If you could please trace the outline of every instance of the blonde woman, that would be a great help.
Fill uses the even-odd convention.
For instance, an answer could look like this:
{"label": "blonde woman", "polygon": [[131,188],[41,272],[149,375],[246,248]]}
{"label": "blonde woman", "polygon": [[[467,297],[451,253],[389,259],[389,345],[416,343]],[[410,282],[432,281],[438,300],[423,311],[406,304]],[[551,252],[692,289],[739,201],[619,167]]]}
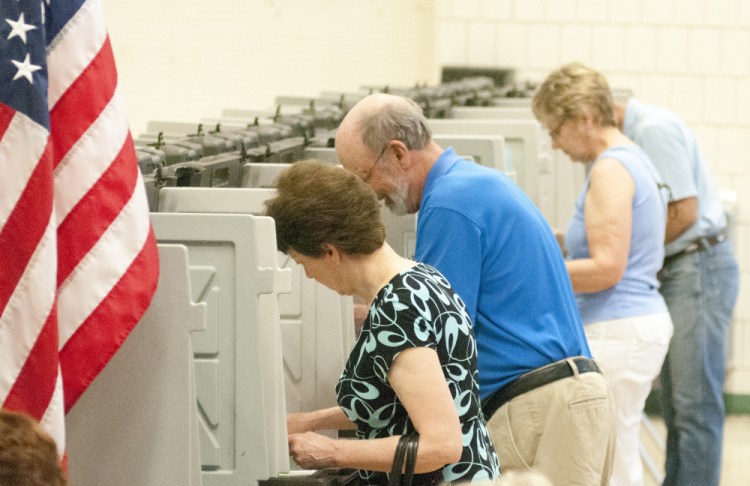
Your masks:
{"label": "blonde woman", "polygon": [[535,94],[532,105],[535,116],[548,128],[554,147],[563,151],[575,162],[588,164],[589,174],[576,204],[575,213],[565,234],[566,266],[572,282],[590,349],[614,393],[617,410],[617,442],[611,482],[612,486],[643,485],[643,474],[639,452],[639,426],[646,398],[664,360],[673,328],[666,305],[658,290],[657,274],[663,263],[666,220],[666,203],[660,189],[661,180],[645,152],[619,130],[616,124],[610,87],[602,74],[578,62],[563,66],[549,75]]}

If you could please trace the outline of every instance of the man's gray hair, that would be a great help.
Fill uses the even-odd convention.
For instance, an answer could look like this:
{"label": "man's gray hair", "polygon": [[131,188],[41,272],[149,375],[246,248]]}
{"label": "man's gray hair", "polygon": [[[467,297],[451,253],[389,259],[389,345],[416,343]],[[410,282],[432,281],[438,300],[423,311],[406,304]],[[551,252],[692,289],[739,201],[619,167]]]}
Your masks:
{"label": "man's gray hair", "polygon": [[378,153],[383,150],[391,140],[397,140],[403,142],[409,150],[420,150],[427,146],[432,136],[430,129],[419,105],[409,98],[401,98],[385,104],[382,109],[369,116],[363,117],[360,123],[360,128],[364,145],[373,153]]}

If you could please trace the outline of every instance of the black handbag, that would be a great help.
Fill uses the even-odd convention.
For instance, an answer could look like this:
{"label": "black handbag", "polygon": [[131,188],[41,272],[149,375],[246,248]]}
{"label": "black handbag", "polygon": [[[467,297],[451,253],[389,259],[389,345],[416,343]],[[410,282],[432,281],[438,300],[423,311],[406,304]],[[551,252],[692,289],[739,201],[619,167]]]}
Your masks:
{"label": "black handbag", "polygon": [[389,486],[434,486],[443,483],[442,468],[432,472],[414,475],[414,472],[419,441],[419,435],[416,431],[401,436],[396,449],[392,468],[389,480]]}

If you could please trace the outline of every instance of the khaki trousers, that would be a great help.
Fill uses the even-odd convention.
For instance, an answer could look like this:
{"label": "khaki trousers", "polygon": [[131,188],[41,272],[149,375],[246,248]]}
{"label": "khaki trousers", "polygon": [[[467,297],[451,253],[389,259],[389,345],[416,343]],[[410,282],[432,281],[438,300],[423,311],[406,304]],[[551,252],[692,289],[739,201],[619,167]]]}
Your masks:
{"label": "khaki trousers", "polygon": [[616,420],[614,400],[604,376],[594,372],[579,374],[575,369],[575,375],[546,385],[518,396],[503,405],[488,421],[488,428],[500,460],[501,472],[532,469],[542,473],[556,486],[580,485],[585,486],[607,485],[611,474],[616,438]]}

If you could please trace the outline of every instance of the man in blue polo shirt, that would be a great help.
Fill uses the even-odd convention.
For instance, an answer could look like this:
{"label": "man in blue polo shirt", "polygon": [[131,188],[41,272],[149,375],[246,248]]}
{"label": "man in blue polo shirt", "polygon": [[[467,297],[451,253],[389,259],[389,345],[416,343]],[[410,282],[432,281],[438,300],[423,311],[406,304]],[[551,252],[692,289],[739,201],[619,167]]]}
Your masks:
{"label": "man in blue polo shirt", "polygon": [[394,213],[418,213],[416,259],[438,268],[449,280],[464,302],[473,321],[478,349],[478,369],[482,406],[503,470],[533,468],[546,474],[555,484],[607,484],[610,475],[615,429],[612,397],[590,354],[562,254],[550,227],[528,197],[501,172],[462,159],[450,148],[444,150],[432,140],[429,128],[419,106],[407,98],[378,93],[365,98],[352,108],[337,130],[336,151],[343,166],[365,180]]}
{"label": "man in blue polo shirt", "polygon": [[674,326],[674,332],[661,373],[662,397],[662,411],[668,431],[664,486],[717,486],[720,482],[721,455],[724,418],[723,390],[725,369],[725,339],[738,293],[739,269],[726,234],[726,219],[721,201],[711,182],[706,165],[692,131],[673,113],[632,98],[626,102],[616,102],[616,117],[624,133],[646,151],[671,193],[668,214],[664,265],[659,275],[661,283],[660,291],[669,309]]}

